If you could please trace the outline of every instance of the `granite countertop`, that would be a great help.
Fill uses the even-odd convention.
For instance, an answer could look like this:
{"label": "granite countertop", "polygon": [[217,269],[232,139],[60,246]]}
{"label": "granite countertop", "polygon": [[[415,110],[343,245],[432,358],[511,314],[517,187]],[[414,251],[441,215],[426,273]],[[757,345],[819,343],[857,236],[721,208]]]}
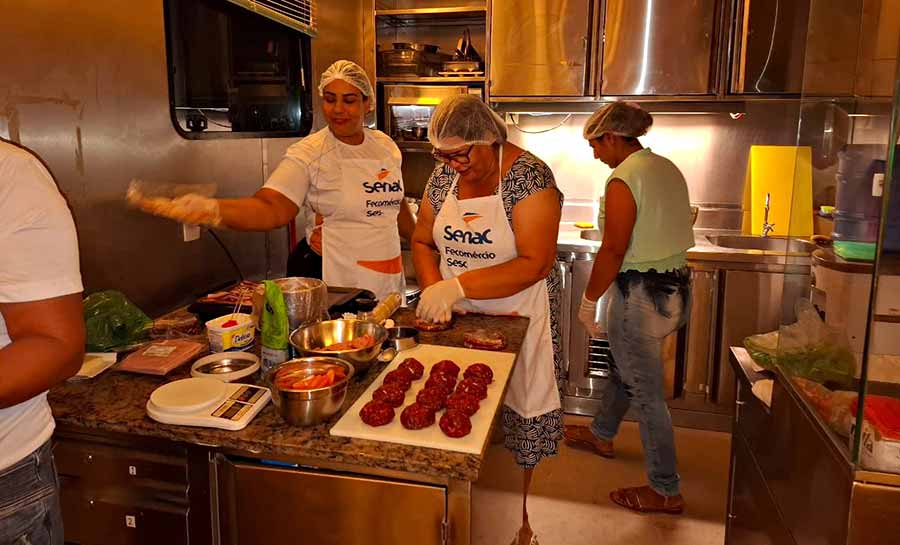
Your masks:
{"label": "granite countertop", "polygon": [[[808,265],[809,257],[802,254],[786,254],[782,252],[729,248],[715,245],[706,236],[725,234],[741,234],[738,230],[694,229],[694,237],[695,245],[687,251],[687,258],[691,261],[701,261],[783,265],[787,260],[789,264]],[[600,242],[582,239],[579,231],[570,231],[559,233],[557,248],[558,252],[565,252],[595,254],[601,246]],[[803,263],[789,263],[800,259]]]}
{"label": "granite countertop", "polygon": [[[297,427],[286,424],[271,403],[243,430],[233,431],[162,424],[150,419],[145,413],[145,405],[152,391],[160,385],[189,375],[189,366],[185,366],[166,377],[157,377],[110,370],[94,379],[78,382],[68,382],[51,390],[48,398],[59,427],[128,434],[221,448],[236,453],[259,458],[302,459],[306,463],[317,460],[359,466],[363,474],[366,467],[472,481],[477,480],[484,456],[382,442],[329,436],[329,429],[375,379],[386,364],[375,364],[364,379],[352,385],[340,413],[327,422],[313,427]],[[480,328],[487,328],[502,331],[509,342],[505,352],[519,353],[528,325],[528,318],[475,315],[456,316],[454,327],[445,333],[420,333],[419,343],[449,346],[462,346],[463,333]],[[393,316],[398,325],[412,325],[414,314],[411,309],[402,309]]]}

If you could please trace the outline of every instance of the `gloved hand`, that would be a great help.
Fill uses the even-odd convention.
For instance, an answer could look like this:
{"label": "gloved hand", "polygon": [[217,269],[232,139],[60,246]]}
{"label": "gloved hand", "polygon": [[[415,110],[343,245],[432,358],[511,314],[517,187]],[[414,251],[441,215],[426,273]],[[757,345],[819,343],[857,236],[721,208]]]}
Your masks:
{"label": "gloved hand", "polygon": [[155,215],[172,219],[184,224],[220,226],[222,221],[218,201],[215,199],[195,194],[189,194],[173,199],[160,197],[150,198],[145,197],[139,191],[128,189],[127,198],[129,203],[145,212]]}
{"label": "gloved hand", "polygon": [[605,320],[601,317],[597,317],[597,310],[598,302],[589,300],[583,294],[578,313],[578,319],[584,326],[591,337],[596,337],[605,332]]}
{"label": "gloved hand", "polygon": [[427,287],[422,293],[416,311],[417,318],[434,323],[445,323],[451,319],[453,306],[456,302],[465,297],[465,293],[457,276],[456,277],[440,281]]}

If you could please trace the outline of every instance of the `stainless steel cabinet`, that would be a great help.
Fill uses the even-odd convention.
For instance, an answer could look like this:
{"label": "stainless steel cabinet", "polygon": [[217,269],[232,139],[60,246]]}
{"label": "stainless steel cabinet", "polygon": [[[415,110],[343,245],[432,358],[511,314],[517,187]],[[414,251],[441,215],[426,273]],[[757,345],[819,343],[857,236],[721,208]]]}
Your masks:
{"label": "stainless steel cabinet", "polygon": [[593,0],[500,0],[492,2],[490,90],[491,96],[581,96],[594,94],[590,76],[590,52],[593,25],[592,12]]}
{"label": "stainless steel cabinet", "polygon": [[801,93],[803,86],[804,60],[810,4],[810,0],[741,0],[738,5],[734,35],[734,55],[731,79],[731,92],[736,93]]}
{"label": "stainless steel cabinet", "polygon": [[189,540],[189,520],[190,506],[187,456],[175,450],[170,452],[137,450],[90,441],[73,440],[57,437],[54,446],[54,454],[61,485],[61,504],[65,527],[65,542],[83,545],[107,545],[111,544],[136,545],[164,543],[170,545],[206,542],[201,534]]}
{"label": "stainless steel cabinet", "polygon": [[716,61],[716,25],[719,12],[716,0],[655,1],[651,0],[607,0],[604,25],[605,35],[602,56],[602,95],[674,95],[707,94],[716,92],[713,84]]}
{"label": "stainless steel cabinet", "polygon": [[284,543],[331,545],[360,545],[402,543],[414,543],[418,545],[441,545],[446,531],[446,488],[371,478],[353,475],[296,469],[285,469],[251,463],[236,462],[218,455],[217,462],[221,543],[225,545],[268,545]]}

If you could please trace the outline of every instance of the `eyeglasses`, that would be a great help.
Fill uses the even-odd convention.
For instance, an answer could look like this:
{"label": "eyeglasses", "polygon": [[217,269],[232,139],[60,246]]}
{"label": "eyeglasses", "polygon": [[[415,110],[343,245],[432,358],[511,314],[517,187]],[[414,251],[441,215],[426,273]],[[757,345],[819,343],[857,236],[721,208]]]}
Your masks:
{"label": "eyeglasses", "polygon": [[449,164],[452,160],[461,165],[470,164],[470,154],[475,144],[469,146],[465,152],[458,152],[451,154],[446,154],[434,149],[431,156],[436,160],[446,164]]}

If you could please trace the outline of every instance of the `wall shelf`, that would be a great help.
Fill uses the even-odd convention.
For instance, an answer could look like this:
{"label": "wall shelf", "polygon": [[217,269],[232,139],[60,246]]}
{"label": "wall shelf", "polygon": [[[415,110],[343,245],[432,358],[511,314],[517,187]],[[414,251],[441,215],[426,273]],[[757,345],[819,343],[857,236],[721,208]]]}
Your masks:
{"label": "wall shelf", "polygon": [[393,84],[400,83],[421,84],[426,83],[431,84],[435,83],[448,84],[458,84],[479,83],[483,84],[486,78],[483,76],[467,77],[462,76],[456,77],[445,76],[428,77],[406,76],[394,76],[376,77],[377,83],[391,83]]}

